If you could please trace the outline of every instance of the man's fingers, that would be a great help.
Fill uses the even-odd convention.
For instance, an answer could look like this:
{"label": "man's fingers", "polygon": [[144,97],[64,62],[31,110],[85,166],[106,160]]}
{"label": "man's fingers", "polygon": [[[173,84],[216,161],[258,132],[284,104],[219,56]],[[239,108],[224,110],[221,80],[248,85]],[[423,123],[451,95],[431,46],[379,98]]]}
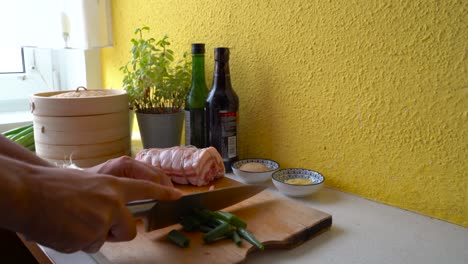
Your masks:
{"label": "man's fingers", "polygon": [[[163,176],[160,176],[160,180],[162,185],[173,187],[173,184],[170,177],[169,177],[164,174]],[[160,171],[162,171],[161,169]]]}
{"label": "man's fingers", "polygon": [[171,179],[164,173],[164,171],[149,164],[141,162],[139,162],[142,166],[143,169],[144,167],[144,172],[151,176],[152,180],[159,183],[159,184],[167,186],[173,186]]}
{"label": "man's fingers", "polygon": [[147,199],[166,200],[177,200],[182,196],[182,192],[172,187],[165,186],[146,181],[137,180],[124,178],[120,178],[124,183],[124,200],[126,203],[131,201]]}
{"label": "man's fingers", "polygon": [[169,177],[164,173],[164,171],[149,164],[143,162],[135,161],[134,161],[133,165],[135,165],[131,167],[131,178],[148,180],[163,185],[169,186],[173,186],[171,181]]}

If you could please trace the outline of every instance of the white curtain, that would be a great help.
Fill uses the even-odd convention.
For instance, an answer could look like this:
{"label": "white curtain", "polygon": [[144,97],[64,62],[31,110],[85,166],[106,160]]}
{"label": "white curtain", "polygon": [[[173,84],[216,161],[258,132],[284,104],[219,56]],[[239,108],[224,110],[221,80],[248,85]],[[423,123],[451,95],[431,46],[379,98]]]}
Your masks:
{"label": "white curtain", "polygon": [[0,46],[27,46],[47,48],[71,48],[86,49],[104,47],[112,45],[111,21],[110,12],[110,0],[0,0]]}

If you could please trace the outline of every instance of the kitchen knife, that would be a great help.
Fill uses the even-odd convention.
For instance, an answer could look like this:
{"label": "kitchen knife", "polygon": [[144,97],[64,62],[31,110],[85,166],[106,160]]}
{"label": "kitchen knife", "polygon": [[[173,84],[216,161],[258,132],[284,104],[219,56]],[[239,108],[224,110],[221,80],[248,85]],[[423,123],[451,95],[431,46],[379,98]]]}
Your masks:
{"label": "kitchen knife", "polygon": [[127,207],[134,216],[138,218],[143,218],[145,226],[145,231],[149,231],[165,227],[180,222],[182,217],[191,213],[195,209],[208,209],[214,211],[222,209],[242,201],[264,190],[267,186],[253,185],[241,185],[237,186],[196,193],[185,195],[178,200],[172,201],[141,200],[128,203]]}

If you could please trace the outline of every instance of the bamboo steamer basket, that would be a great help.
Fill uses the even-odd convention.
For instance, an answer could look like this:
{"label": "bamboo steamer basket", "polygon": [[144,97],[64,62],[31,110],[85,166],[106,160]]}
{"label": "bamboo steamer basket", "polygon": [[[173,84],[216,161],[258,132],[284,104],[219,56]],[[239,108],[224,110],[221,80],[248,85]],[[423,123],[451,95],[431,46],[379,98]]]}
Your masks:
{"label": "bamboo steamer basket", "polygon": [[[40,93],[34,94],[31,98],[31,110],[33,118],[36,154],[40,157],[58,165],[73,163],[80,167],[90,167],[123,155],[130,155],[130,144],[131,140],[130,133],[128,99],[126,92],[122,90],[93,90],[80,87],[75,90]],[[80,97],[59,97],[71,94]]]}

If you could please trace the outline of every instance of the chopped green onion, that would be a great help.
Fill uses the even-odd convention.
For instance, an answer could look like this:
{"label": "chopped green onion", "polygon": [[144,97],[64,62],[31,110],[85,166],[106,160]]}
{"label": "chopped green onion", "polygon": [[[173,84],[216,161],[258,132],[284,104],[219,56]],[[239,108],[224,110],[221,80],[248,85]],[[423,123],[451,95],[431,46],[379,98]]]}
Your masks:
{"label": "chopped green onion", "polygon": [[262,250],[264,249],[264,247],[261,242],[256,239],[252,234],[245,229],[241,227],[238,227],[237,230],[238,234],[243,238],[253,245]]}
{"label": "chopped green onion", "polygon": [[203,224],[199,226],[199,230],[204,233],[206,233],[210,232],[213,228],[207,225],[206,225]]}
{"label": "chopped green onion", "polygon": [[24,130],[28,128],[33,126],[33,124],[29,124],[25,125],[15,128],[9,130],[2,133],[5,136],[11,136],[15,135]]}
{"label": "chopped green onion", "polygon": [[184,248],[188,247],[190,243],[190,239],[188,238],[182,233],[174,229],[175,230],[171,230],[168,235],[169,240],[180,247]]}
{"label": "chopped green onion", "polygon": [[35,144],[33,141],[33,143],[25,147],[27,148],[31,151],[35,151]]}
{"label": "chopped green onion", "polygon": [[223,224],[220,224],[216,227],[207,233],[204,234],[203,238],[205,242],[206,243],[211,243],[221,237],[225,235],[230,231],[232,227],[229,223],[225,222],[221,223]]}
{"label": "chopped green onion", "polygon": [[[245,221],[231,213],[220,211],[215,212],[205,209],[198,209],[193,210],[193,214],[183,217],[180,223],[186,231],[198,230],[204,233],[203,238],[204,242],[208,244],[219,240],[228,238],[232,239],[237,246],[241,246],[242,241],[241,237],[261,250],[264,250],[264,247],[260,241],[255,238],[255,236],[245,229],[247,225]],[[169,234],[169,238],[175,243],[182,247],[187,247],[190,240],[181,233],[173,229]]]}
{"label": "chopped green onion", "polygon": [[241,246],[242,242],[240,237],[237,231],[236,230],[232,230],[230,234],[231,239],[232,239],[237,246]]}
{"label": "chopped green onion", "polygon": [[30,133],[26,134],[21,137],[17,139],[16,138],[16,142],[25,147],[30,146],[28,145],[34,144],[34,133],[32,130]]}
{"label": "chopped green onion", "polygon": [[247,226],[246,222],[241,219],[235,215],[227,212],[219,211],[215,211],[217,212],[213,212],[213,216],[217,218],[225,221],[229,223],[234,226],[239,227],[246,228]]}
{"label": "chopped green onion", "polygon": [[24,136],[29,134],[34,131],[34,130],[33,126],[31,126],[26,128],[20,132],[16,134],[12,137],[9,139],[16,141],[18,141],[18,139]]}
{"label": "chopped green onion", "polygon": [[193,216],[201,223],[206,223],[212,219],[210,212],[210,211],[205,209],[205,210],[196,209],[194,210],[194,214]]}
{"label": "chopped green onion", "polygon": [[194,216],[190,215],[183,217],[180,223],[186,231],[191,231],[199,229],[200,225],[200,222]]}

